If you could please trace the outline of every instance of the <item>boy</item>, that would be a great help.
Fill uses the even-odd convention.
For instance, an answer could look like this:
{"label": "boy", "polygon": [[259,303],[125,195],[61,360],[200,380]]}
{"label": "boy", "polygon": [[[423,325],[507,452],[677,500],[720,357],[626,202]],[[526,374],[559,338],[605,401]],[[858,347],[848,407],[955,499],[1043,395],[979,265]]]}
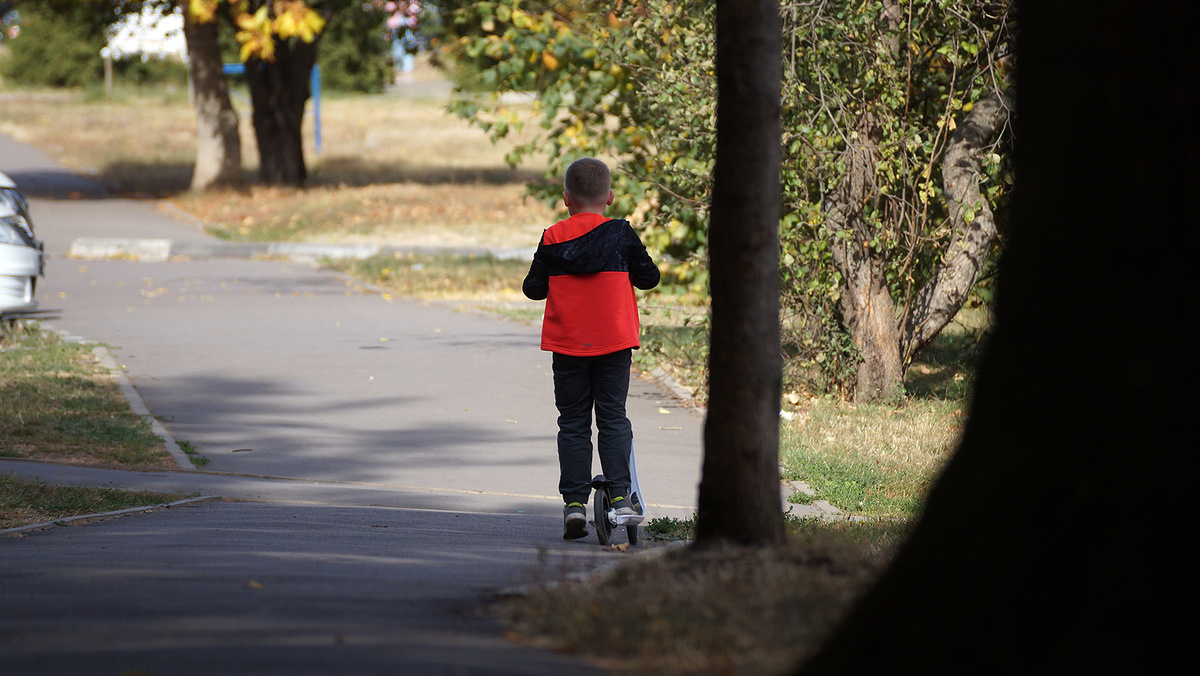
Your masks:
{"label": "boy", "polygon": [[571,163],[565,175],[563,199],[571,217],[544,231],[522,290],[532,300],[546,300],[541,349],[552,352],[555,402],[559,411],[557,444],[560,464],[560,492],[565,500],[563,539],[587,537],[585,506],[590,494],[592,449],[591,422],[594,408],[598,433],[597,447],[604,475],[611,483],[612,507],[620,514],[643,514],[635,496],[629,495],[632,429],[626,413],[632,350],[640,346],[638,310],[633,288],[652,289],[660,282],[660,273],[627,220],[607,219],[603,214],[614,199],[608,168],[600,160],[585,158]]}

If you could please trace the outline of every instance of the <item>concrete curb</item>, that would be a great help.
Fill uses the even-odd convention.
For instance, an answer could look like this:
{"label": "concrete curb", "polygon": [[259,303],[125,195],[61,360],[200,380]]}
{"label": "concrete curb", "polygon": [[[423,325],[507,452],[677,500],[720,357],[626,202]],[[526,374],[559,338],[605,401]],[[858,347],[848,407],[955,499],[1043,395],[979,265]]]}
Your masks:
{"label": "concrete curb", "polygon": [[56,519],[52,521],[38,523],[4,529],[0,529],[0,536],[20,532],[40,529],[81,520],[112,517],[135,513],[143,513],[160,509],[165,509],[195,502],[216,499],[216,496],[200,496],[191,498],[182,499],[174,502],[128,508],[114,511],[73,516]]}
{"label": "concrete curb", "polygon": [[196,468],[169,432],[150,412],[144,401],[122,369],[104,347],[98,346],[92,350],[100,361],[115,377],[131,409],[149,423],[153,432],[164,440],[165,447],[180,469],[194,471]]}

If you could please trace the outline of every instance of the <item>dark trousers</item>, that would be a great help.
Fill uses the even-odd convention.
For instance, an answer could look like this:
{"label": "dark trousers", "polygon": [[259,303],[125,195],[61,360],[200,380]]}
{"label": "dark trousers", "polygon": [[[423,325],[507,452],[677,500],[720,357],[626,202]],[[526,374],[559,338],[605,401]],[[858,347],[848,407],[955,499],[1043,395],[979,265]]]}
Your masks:
{"label": "dark trousers", "polygon": [[579,357],[553,353],[553,368],[555,399],[559,414],[558,451],[561,471],[559,489],[566,503],[577,502],[586,504],[591,491],[592,467],[592,417],[594,409],[597,429],[597,447],[604,477],[614,484],[612,495],[627,495],[630,482],[629,462],[632,440],[632,426],[626,415],[626,402],[629,386],[632,350],[628,349],[601,356]]}

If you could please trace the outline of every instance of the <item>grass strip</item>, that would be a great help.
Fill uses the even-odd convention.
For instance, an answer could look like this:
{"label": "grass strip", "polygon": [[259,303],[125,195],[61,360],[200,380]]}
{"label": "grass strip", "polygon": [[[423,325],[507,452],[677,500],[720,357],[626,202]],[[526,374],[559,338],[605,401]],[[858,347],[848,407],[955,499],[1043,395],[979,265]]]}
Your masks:
{"label": "grass strip", "polygon": [[114,378],[98,361],[89,346],[66,342],[53,332],[43,330],[37,322],[20,322],[5,335],[0,350],[0,457],[39,459],[123,467],[150,468],[171,468],[175,467],[160,438],[154,434],[145,420],[131,411]]}
{"label": "grass strip", "polygon": [[525,300],[520,288],[529,266],[529,261],[500,259],[489,255],[456,255],[434,256],[407,254],[398,254],[390,256],[376,256],[360,260],[344,260],[331,262],[330,267],[398,296],[410,296],[433,300],[463,300],[511,302]]}
{"label": "grass strip", "polygon": [[9,474],[0,476],[0,529],[53,521],[69,517],[115,511],[135,507],[151,506],[175,501],[185,496],[173,494],[131,491],[109,488],[95,488],[55,486]]}

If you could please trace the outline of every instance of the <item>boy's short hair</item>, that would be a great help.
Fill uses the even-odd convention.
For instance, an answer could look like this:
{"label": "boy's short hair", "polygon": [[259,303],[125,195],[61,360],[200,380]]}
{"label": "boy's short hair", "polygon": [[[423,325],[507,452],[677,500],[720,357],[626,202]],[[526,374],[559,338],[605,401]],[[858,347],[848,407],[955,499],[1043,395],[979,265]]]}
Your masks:
{"label": "boy's short hair", "polygon": [[611,179],[609,169],[602,161],[592,158],[583,158],[573,162],[566,171],[564,183],[565,191],[574,199],[586,204],[594,204],[606,202],[611,188]]}

